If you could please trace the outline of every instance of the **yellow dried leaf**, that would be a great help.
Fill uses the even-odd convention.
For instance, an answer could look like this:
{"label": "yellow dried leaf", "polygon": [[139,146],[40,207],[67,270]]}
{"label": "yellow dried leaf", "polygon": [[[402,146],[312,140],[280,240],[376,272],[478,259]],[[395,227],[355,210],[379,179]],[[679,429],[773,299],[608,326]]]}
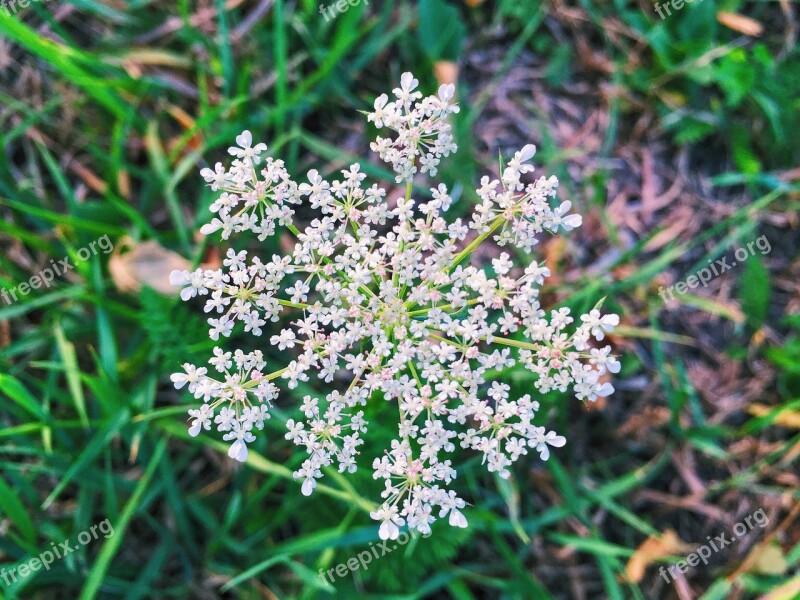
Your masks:
{"label": "yellow dried leaf", "polygon": [[[800,429],[800,411],[782,410],[776,416],[772,424],[792,429]],[[776,407],[770,407],[759,403],[755,403],[747,407],[747,412],[752,415],[758,417],[766,415],[773,411]]]}
{"label": "yellow dried leaf", "polygon": [[788,564],[781,548],[778,544],[766,542],[756,545],[747,557],[744,562],[746,572],[752,572],[767,575],[781,575],[785,573],[788,567]]}
{"label": "yellow dried leaf", "polygon": [[789,566],[779,544],[760,544],[753,549],[753,553],[758,552],[752,570],[763,575],[783,575]]}
{"label": "yellow dried leaf", "polygon": [[683,542],[673,530],[668,529],[659,536],[651,536],[642,543],[636,550],[629,560],[626,566],[626,574],[629,580],[635,583],[641,582],[647,567],[655,560],[675,555],[680,555],[691,550],[692,546]]}

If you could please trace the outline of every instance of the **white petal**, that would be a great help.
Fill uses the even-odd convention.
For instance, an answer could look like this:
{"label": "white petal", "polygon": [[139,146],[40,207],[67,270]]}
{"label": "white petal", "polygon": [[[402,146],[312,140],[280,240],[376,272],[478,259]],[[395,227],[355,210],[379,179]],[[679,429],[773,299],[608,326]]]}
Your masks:
{"label": "white petal", "polygon": [[520,158],[520,162],[525,162],[531,159],[535,155],[536,149],[535,145],[529,144],[523,147],[519,152]]}
{"label": "white petal", "polygon": [[251,146],[252,142],[252,133],[248,130],[244,130],[240,135],[236,137],[236,143],[243,148],[247,148]]}
{"label": "white petal", "polygon": [[461,528],[467,528],[468,524],[466,517],[459,511],[455,509],[451,509],[449,519],[449,525]]}
{"label": "white petal", "polygon": [[179,373],[173,373],[170,378],[176,388],[177,389],[181,389],[187,382],[187,377],[185,373]]}
{"label": "white petal", "polygon": [[379,529],[379,537],[384,540],[389,539],[393,540],[398,538],[399,534],[399,529],[397,525],[390,521],[384,521],[381,525]]}
{"label": "white petal", "polygon": [[440,99],[445,102],[449,101],[454,96],[455,88],[454,84],[443,84],[439,87],[438,94]]}
{"label": "white petal", "polygon": [[222,223],[219,219],[215,219],[210,223],[208,223],[202,226],[200,230],[201,234],[205,235],[209,235],[215,232],[220,229]]}
{"label": "white petal", "polygon": [[548,448],[546,444],[544,443],[540,443],[537,447],[538,452],[539,450],[541,460],[545,461],[549,459],[550,453]]}
{"label": "white petal", "polygon": [[562,219],[562,227],[568,231],[575,228],[580,227],[582,223],[582,216],[578,214],[573,214],[567,216]]}
{"label": "white petal", "polygon": [[[228,448],[228,456],[244,463],[244,459],[247,458],[247,448],[241,440],[237,440],[232,443],[230,448]],[[244,447],[244,457],[245,458],[239,458],[242,454],[242,447]]]}
{"label": "white petal", "polygon": [[602,325],[607,328],[611,327],[615,327],[619,325],[619,315],[613,314],[602,316],[601,321]]}
{"label": "white petal", "polygon": [[601,397],[605,397],[610,395],[614,392],[614,388],[611,383],[605,382],[596,393]]}
{"label": "white petal", "polygon": [[181,286],[186,285],[189,281],[189,275],[188,271],[182,270],[173,270],[169,276],[169,281],[171,285],[176,286]]}

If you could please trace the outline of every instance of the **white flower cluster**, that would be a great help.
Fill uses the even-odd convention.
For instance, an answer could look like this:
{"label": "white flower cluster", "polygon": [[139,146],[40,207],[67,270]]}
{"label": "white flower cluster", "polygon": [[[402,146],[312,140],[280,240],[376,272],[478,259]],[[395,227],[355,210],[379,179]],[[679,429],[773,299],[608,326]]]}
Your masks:
{"label": "white flower cluster", "polygon": [[[620,368],[609,348],[594,345],[620,321],[616,315],[603,315],[596,309],[575,319],[567,308],[549,311],[540,306],[539,289],[550,269],[534,261],[519,269],[505,251],[486,265],[469,264],[474,249],[486,240],[530,250],[542,232],[568,231],[581,224],[580,215],[569,215],[568,201],[553,209],[548,202],[558,186],[555,177],[522,184],[535,148],[527,145],[514,155],[498,181],[484,177],[477,192],[480,199],[468,223],[443,217],[452,200],[445,185],[439,183],[424,202],[413,198],[411,181],[418,169],[433,175],[440,158],[456,150],[446,117],[456,111],[453,86],[442,86],[437,96],[422,98],[412,74],[405,73],[392,103],[380,96],[368,120],[397,131],[395,140],[379,138],[373,147],[406,184],[406,196],[389,200],[384,189],[365,185],[365,175],[356,163],[330,183],[312,169],[305,184],[293,184],[281,162],[266,158],[264,168],[257,172],[265,146],[253,145],[249,131],[239,137],[232,168],[202,171],[213,190],[224,190],[211,209],[219,215],[204,232],[254,231],[261,238],[274,232],[275,224],[286,225],[297,237],[292,254],[267,261],[229,250],[222,269],[173,272],[172,283],[183,286],[182,298],[205,296],[212,340],[230,336],[239,320],[245,331],[261,337],[268,322],[278,322],[285,310],[296,313],[292,322],[269,337],[270,344],[292,355],[287,365],[267,374],[262,353],[225,352],[217,347],[210,363],[219,376],[189,364],[172,378],[178,388],[186,384],[203,406],[190,412],[192,436],[214,423],[231,444],[230,456],[245,461],[253,428],[261,428],[279,389],[271,382],[281,377],[291,389],[313,377],[331,385],[323,398],[305,396],[299,420],[288,420],[286,438],[305,449],[307,458],[295,475],[305,495],[312,493],[326,466],[353,473],[367,427],[363,407],[369,402],[387,402],[397,408],[397,437],[372,464],[374,478],[384,480],[383,503],[370,515],[381,523],[380,537],[395,539],[404,524],[426,535],[435,519],[447,516],[451,525],[465,528],[464,501],[449,487],[457,473],[449,457],[458,445],[481,453],[488,470],[508,478],[510,465],[531,449],[546,461],[550,447],[564,446],[565,438],[532,423],[540,404],[527,395],[512,399],[509,386],[495,379],[497,372],[519,364],[530,372],[537,392],[572,390],[576,398],[591,401],[614,391],[601,377]],[[302,231],[293,226],[290,205],[304,202],[319,214]]]}
{"label": "white flower cluster", "polygon": [[208,235],[222,229],[222,239],[228,239],[232,233],[251,231],[259,234],[258,239],[262,241],[275,233],[275,222],[284,227],[290,223],[294,213],[288,204],[298,204],[301,200],[297,186],[290,178],[283,161],[267,158],[260,172],[257,168],[261,161],[261,155],[267,148],[263,142],[252,147],[252,136],[249,131],[245,131],[235,139],[239,147],[229,147],[229,153],[236,158],[227,172],[221,163],[217,163],[214,170],[206,168],[201,171],[201,175],[214,191],[224,190],[210,208],[218,216],[201,228],[201,233]]}
{"label": "white flower cluster", "polygon": [[424,97],[416,88],[420,82],[407,72],[401,76],[401,86],[392,90],[397,101],[389,102],[386,94],[381,95],[374,101],[374,111],[368,115],[368,121],[374,122],[377,128],[385,127],[395,131],[398,136],[394,139],[379,137],[371,144],[371,149],[379,154],[381,159],[393,166],[397,182],[410,181],[417,171],[417,160],[421,172],[435,176],[440,159],[456,151],[457,147],[450,132],[451,126],[447,119],[448,115],[459,112],[459,107],[451,102],[455,92],[453,84],[441,85],[437,96]]}

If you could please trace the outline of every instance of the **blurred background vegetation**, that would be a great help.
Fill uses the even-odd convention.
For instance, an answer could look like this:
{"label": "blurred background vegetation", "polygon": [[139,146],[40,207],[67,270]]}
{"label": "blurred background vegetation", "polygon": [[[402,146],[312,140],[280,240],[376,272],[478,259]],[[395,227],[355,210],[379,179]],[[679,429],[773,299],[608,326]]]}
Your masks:
{"label": "blurred background vegetation", "polygon": [[[311,0],[31,1],[27,6],[0,11],[0,286],[12,290],[54,261],[69,257],[76,270],[0,308],[0,568],[10,569],[108,518],[116,534],[87,544],[49,568],[0,586],[1,598],[680,598],[793,598],[800,597],[797,458],[800,453],[799,87],[798,6],[790,1],[697,0],[661,20],[650,0],[357,2],[331,19]],[[367,150],[373,132],[360,113],[410,69],[431,92],[439,81],[455,81],[462,110],[455,124],[460,152],[442,168],[441,179],[455,185],[454,216],[469,212],[479,175],[497,170],[497,156],[535,142],[539,170],[562,179],[561,198],[572,200],[585,219],[582,229],[537,248],[556,274],[542,292],[549,303],[584,310],[601,299],[622,316],[622,327],[611,339],[623,365],[612,398],[587,406],[560,394],[541,399],[549,422],[569,439],[545,464],[529,456],[506,482],[485,473],[474,456],[462,455],[458,489],[470,502],[467,531],[442,527],[329,584],[316,575],[369,548],[378,531],[366,512],[378,488],[367,469],[347,479],[332,473],[314,496],[305,499],[290,475],[302,459],[283,437],[283,421],[298,413],[298,398],[319,389],[316,382],[285,393],[245,466],[233,464],[213,436],[188,437],[184,415],[193,400],[171,388],[168,377],[183,362],[204,362],[211,348],[199,305],[180,303],[165,284],[170,268],[219,260],[226,248],[197,234],[213,198],[197,171],[223,157],[236,134],[250,128],[299,180],[310,167],[329,175],[366,155],[368,175],[392,188],[394,180]],[[669,583],[658,573],[761,507],[770,521]],[[666,303],[659,292],[761,236],[771,245],[708,284]],[[364,463],[381,452],[392,431],[373,427]],[[116,248],[80,261],[77,252],[107,234]],[[532,388],[528,373],[512,370],[503,376],[519,395]],[[252,239],[236,243],[270,256],[286,242],[279,237],[260,245]],[[379,407],[370,407],[369,421],[380,424]],[[281,360],[276,349],[261,347],[270,359]]]}

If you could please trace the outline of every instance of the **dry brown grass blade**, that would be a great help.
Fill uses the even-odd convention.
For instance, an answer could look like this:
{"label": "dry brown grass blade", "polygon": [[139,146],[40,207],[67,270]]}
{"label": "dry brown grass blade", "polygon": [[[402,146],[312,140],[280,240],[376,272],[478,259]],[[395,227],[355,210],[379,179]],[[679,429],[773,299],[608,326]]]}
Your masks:
{"label": "dry brown grass blade", "polygon": [[720,23],[733,30],[749,36],[759,36],[763,31],[763,25],[754,19],[735,13],[720,11],[717,14],[717,19]]}

